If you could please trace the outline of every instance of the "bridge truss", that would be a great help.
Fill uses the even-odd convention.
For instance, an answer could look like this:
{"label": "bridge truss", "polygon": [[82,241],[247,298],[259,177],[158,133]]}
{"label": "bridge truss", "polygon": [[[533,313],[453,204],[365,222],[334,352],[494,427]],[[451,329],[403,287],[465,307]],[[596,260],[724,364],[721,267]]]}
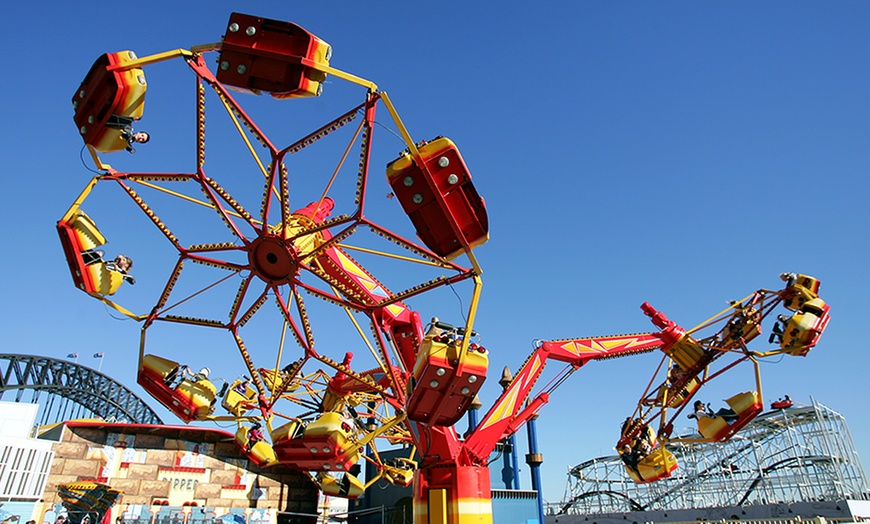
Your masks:
{"label": "bridge truss", "polygon": [[583,515],[635,511],[690,509],[744,505],[852,499],[870,500],[867,480],[843,416],[814,401],[812,405],[772,411],[760,415],[729,441],[722,443],[669,443],[668,447],[678,458],[680,467],[671,478],[648,484],[634,484],[626,474],[623,463],[617,455],[588,460],[570,469],[564,500],[551,513]]}
{"label": "bridge truss", "polygon": [[113,379],[93,369],[68,361],[39,356],[15,354],[0,354],[0,401],[28,402],[40,405],[36,423],[43,425],[79,418],[99,418],[110,421],[149,424],[162,424],[161,419],[149,406],[131,391]]}

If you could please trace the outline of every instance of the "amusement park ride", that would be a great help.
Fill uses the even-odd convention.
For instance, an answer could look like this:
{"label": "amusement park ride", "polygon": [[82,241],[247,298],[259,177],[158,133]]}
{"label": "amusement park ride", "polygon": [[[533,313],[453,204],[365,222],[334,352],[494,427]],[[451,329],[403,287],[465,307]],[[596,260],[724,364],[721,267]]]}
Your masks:
{"label": "amusement park ride", "polygon": [[[540,342],[475,428],[461,436],[453,426],[468,411],[487,375],[488,355],[473,327],[482,284],[474,249],[488,240],[489,229],[485,205],[455,144],[443,136],[427,142],[412,140],[389,97],[373,83],[330,66],[332,47],[295,24],[233,13],[221,42],[139,58],[130,50],[99,57],[73,95],[74,120],[98,172],[56,226],[74,282],[81,290],[141,324],[138,384],[183,421],[234,421],[237,445],[260,466],[282,463],[308,473],[326,494],[355,498],[378,479],[414,488],[415,523],[492,522],[488,460],[496,445],[531,420],[570,374],[590,361],[661,350],[663,359],[616,444],[635,483],[652,482],[669,476],[678,465],[663,444],[670,439],[674,421],[701,387],[740,363],[749,362],[755,367],[756,387],[729,399],[733,416],[698,416],[700,439],[726,441],[762,410],[759,359],[774,355],[804,356],[816,344],[828,321],[828,307],[818,295],[819,281],[806,275],[784,274],[782,290],[758,290],[694,329],[684,329],[648,304],[641,306],[658,332]],[[121,172],[104,163],[101,155],[128,148],[133,126],[144,114],[147,66],[171,60],[183,61],[195,78],[195,166],[191,172]],[[179,256],[149,313],[137,314],[115,301],[125,280],[124,268],[94,253],[108,241],[81,206],[98,183],[113,184],[127,194]],[[320,96],[328,76],[362,87],[362,102],[286,145],[274,143],[237,100],[236,93],[270,94],[282,107],[300,103],[288,99]],[[147,352],[146,341],[154,328],[170,324],[228,331],[245,374],[221,385],[204,371],[192,374],[181,361]],[[376,110],[383,103],[406,148],[385,170],[390,190],[412,222],[420,241],[408,239],[376,223],[366,214]],[[251,158],[255,178],[245,178],[236,171],[220,181],[206,166],[206,100],[216,100]],[[327,356],[316,345],[312,302],[337,309],[348,318],[375,365],[355,370],[352,353]],[[316,197],[290,204],[300,180],[287,162],[340,135],[350,138]],[[460,282],[470,283],[471,295],[463,326],[456,327],[434,319],[426,325],[405,301]],[[219,216],[227,241],[187,244],[155,210],[161,206],[197,206]],[[243,335],[245,325],[274,306],[281,340],[277,357],[266,365],[256,364]],[[175,313],[177,308],[231,278],[239,282],[220,319]],[[337,190],[347,155],[355,146],[360,151],[351,191]],[[190,263],[218,273],[200,288],[184,291]],[[549,359],[567,364],[559,376],[537,393],[532,391]],[[364,257],[389,259],[404,267],[376,277],[361,261]],[[362,459],[374,465],[379,473],[364,483],[349,472]],[[768,350],[748,349],[768,319],[773,318]],[[389,291],[387,281],[418,274],[414,266],[436,274]],[[257,191],[258,211],[230,194],[229,186]],[[405,446],[405,459],[381,460],[378,448]],[[283,343],[288,332],[300,349],[288,357]],[[206,56],[217,52],[215,72],[207,66]]]}

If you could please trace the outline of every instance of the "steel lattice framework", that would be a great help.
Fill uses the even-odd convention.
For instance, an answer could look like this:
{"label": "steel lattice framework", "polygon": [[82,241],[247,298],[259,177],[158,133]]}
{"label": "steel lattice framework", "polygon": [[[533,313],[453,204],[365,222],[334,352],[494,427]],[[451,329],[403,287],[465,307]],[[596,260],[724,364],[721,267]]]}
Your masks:
{"label": "steel lattice framework", "polygon": [[678,458],[680,467],[671,478],[648,484],[634,484],[628,476],[619,456],[601,457],[584,462],[570,469],[565,498],[553,512],[564,514],[591,514],[652,510],[673,510],[789,502],[855,499],[870,500],[867,481],[843,415],[813,401],[813,405],[763,413],[731,439],[723,443],[669,443],[668,447]]}
{"label": "steel lattice framework", "polygon": [[21,402],[27,391],[31,393],[30,402],[40,404],[39,424],[47,424],[77,418],[98,417],[106,420],[145,424],[162,424],[161,419],[145,402],[124,386],[113,379],[95,370],[72,362],[40,356],[13,354],[0,354],[0,400],[10,400],[3,395],[14,392],[14,402]]}

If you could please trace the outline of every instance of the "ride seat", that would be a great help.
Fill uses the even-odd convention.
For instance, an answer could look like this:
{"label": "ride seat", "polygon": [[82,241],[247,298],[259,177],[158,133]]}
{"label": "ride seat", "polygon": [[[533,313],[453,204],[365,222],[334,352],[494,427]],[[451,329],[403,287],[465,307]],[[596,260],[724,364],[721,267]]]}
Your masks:
{"label": "ride seat", "polygon": [[755,391],[751,391],[738,394],[726,400],[727,403],[738,416],[744,416],[751,413],[757,409],[762,407],[757,394]]}
{"label": "ride seat", "polygon": [[179,365],[177,362],[154,355],[145,355],[143,359],[143,370],[149,374],[163,381],[174,372],[178,369]]}
{"label": "ride seat", "polygon": [[[258,372],[265,386],[270,392],[281,391],[285,393],[291,393],[298,389],[301,384],[297,381],[293,379],[296,377],[292,377],[286,372],[279,369],[276,375],[275,369],[259,368]],[[291,380],[290,384],[286,384],[284,383]]]}
{"label": "ride seat", "polygon": [[301,425],[295,420],[278,428],[272,433],[274,450],[280,462],[290,464],[299,469],[311,471],[346,471],[360,459],[360,453],[349,433],[342,426],[341,415],[336,412],[328,412],[323,414],[300,431]]}
{"label": "ride seat", "polygon": [[123,282],[123,274],[117,271],[109,269],[106,263],[101,261],[87,266],[89,272],[93,283],[94,288],[93,292],[103,295],[113,295],[119,289]]}
{"label": "ride seat", "polygon": [[385,466],[384,473],[391,484],[404,487],[410,486],[412,484],[416,469],[416,463],[406,459],[397,459],[403,462],[399,462],[399,467],[396,467],[397,464]]}
{"label": "ride seat", "polygon": [[701,386],[699,381],[696,377],[691,379],[683,386],[678,388],[671,386],[672,387],[663,386],[660,388],[657,396],[658,405],[665,405],[665,395],[667,395],[667,407],[676,408],[684,404],[697,390]]}
{"label": "ride seat", "polygon": [[248,456],[260,467],[268,467],[278,462],[276,455],[272,447],[268,442],[261,440],[255,443],[252,447],[250,451],[245,451],[249,440],[248,436],[249,428],[245,426],[241,426],[235,433],[235,441],[242,451]]}
{"label": "ride seat", "polygon": [[363,494],[365,488],[363,483],[356,477],[348,473],[343,473],[340,478],[335,478],[324,473],[318,476],[321,490],[325,496],[335,496],[354,500]]}
{"label": "ride seat", "polygon": [[[484,201],[478,194],[472,182],[470,173],[455,144],[447,138],[439,137],[419,148],[426,170],[417,165],[408,151],[387,165],[387,178],[395,195],[412,222],[421,241],[435,253],[449,260],[455,258],[464,251],[464,243],[473,248],[484,243],[489,239],[488,220]],[[457,230],[462,237],[457,237]]]}
{"label": "ride seat", "polygon": [[735,434],[759,414],[763,410],[763,406],[759,399],[758,394],[754,391],[738,393],[725,401],[738,417],[729,423],[723,416],[709,417],[701,417],[698,421],[699,432],[707,441],[726,441]]}
{"label": "ride seat", "polygon": [[217,397],[217,388],[208,380],[199,380],[195,382],[187,379],[182,380],[176,388],[172,388],[168,383],[173,375],[180,372],[179,363],[153,355],[145,355],[140,366],[137,381],[146,391],[167,408],[186,422],[207,419],[213,410]]}
{"label": "ride seat", "polygon": [[[248,405],[256,400],[257,390],[241,379],[237,379],[228,388],[221,405],[227,411],[237,417],[242,415],[250,409]],[[237,388],[244,383],[245,384],[244,393],[237,391]]]}
{"label": "ride seat", "polygon": [[78,241],[82,251],[95,248],[104,244],[108,241],[102,234],[97,227],[94,221],[83,211],[79,210],[75,215],[73,219],[69,225],[72,229]]}
{"label": "ride seat", "polygon": [[274,442],[287,439],[296,439],[302,436],[305,428],[303,424],[296,420],[289,421],[291,422],[286,423],[272,431],[271,435]]}
{"label": "ride seat", "polygon": [[795,311],[800,310],[804,303],[809,300],[818,296],[818,292],[820,287],[820,281],[813,277],[806,275],[799,274],[793,276],[793,280],[789,280],[789,285],[783,294],[783,305],[788,309]]}
{"label": "ride seat", "polygon": [[805,356],[816,343],[824,330],[829,319],[828,313],[829,307],[821,298],[814,298],[805,302],[801,307],[801,311],[794,313],[785,325],[780,342],[781,349],[794,356]]}
{"label": "ride seat", "polygon": [[[429,425],[450,426],[457,422],[469,408],[485,379],[488,366],[488,355],[485,349],[469,347],[460,361],[456,361],[461,340],[457,339],[448,343],[441,341],[434,335],[427,335],[424,339],[414,370],[413,377],[408,384],[408,396],[406,407],[409,419],[427,423]],[[461,367],[462,375],[456,374]]]}
{"label": "ride seat", "polygon": [[626,465],[625,468],[630,478],[637,484],[654,482],[669,477],[678,467],[676,457],[669,451],[663,447],[659,447],[653,451],[643,459],[639,461],[636,469]]}
{"label": "ride seat", "polygon": [[89,294],[98,293],[98,287],[95,283],[90,267],[86,264],[82,256],[83,252],[97,247],[106,243],[106,239],[99,230],[93,220],[83,211],[79,210],[68,219],[57,221],[57,230],[75,286]]}
{"label": "ride seat", "polygon": [[672,345],[665,353],[683,370],[691,370],[705,358],[705,353],[702,347],[689,336],[683,336],[681,340]]}
{"label": "ride seat", "polygon": [[143,69],[136,67],[122,69],[128,64],[138,59],[133,51],[126,50],[120,52],[104,54],[96,60],[72,98],[74,110],[74,120],[84,142],[100,152],[111,152],[124,150],[129,144],[122,136],[123,129],[106,125],[112,115],[116,115],[137,121],[143,114],[147,84]]}
{"label": "ride seat", "polygon": [[698,425],[699,431],[704,438],[710,441],[719,441],[726,440],[726,436],[729,429],[729,425],[725,418],[720,416],[714,417],[702,417],[698,419]]}
{"label": "ride seat", "polygon": [[761,334],[760,316],[758,311],[753,308],[739,316],[735,316],[726,326],[722,332],[721,338],[723,347],[728,349],[740,346],[741,342],[745,344],[749,342]]}
{"label": "ride seat", "polygon": [[221,83],[257,94],[263,90],[278,99],[320,96],[327,74],[313,67],[319,65],[328,66],[333,49],[327,43],[293,23],[263,18],[232,12],[221,46],[216,78]]}

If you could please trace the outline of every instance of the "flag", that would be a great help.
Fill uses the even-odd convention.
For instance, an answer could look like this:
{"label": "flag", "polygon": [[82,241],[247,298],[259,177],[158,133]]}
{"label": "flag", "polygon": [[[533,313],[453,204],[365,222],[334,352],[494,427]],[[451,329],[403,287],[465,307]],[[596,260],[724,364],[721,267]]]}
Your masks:
{"label": "flag", "polygon": [[78,358],[78,354],[76,353],[71,353],[67,355],[67,358]]}
{"label": "flag", "polygon": [[101,353],[95,353],[93,356],[93,358],[103,358],[104,354],[105,353],[99,352]]}

